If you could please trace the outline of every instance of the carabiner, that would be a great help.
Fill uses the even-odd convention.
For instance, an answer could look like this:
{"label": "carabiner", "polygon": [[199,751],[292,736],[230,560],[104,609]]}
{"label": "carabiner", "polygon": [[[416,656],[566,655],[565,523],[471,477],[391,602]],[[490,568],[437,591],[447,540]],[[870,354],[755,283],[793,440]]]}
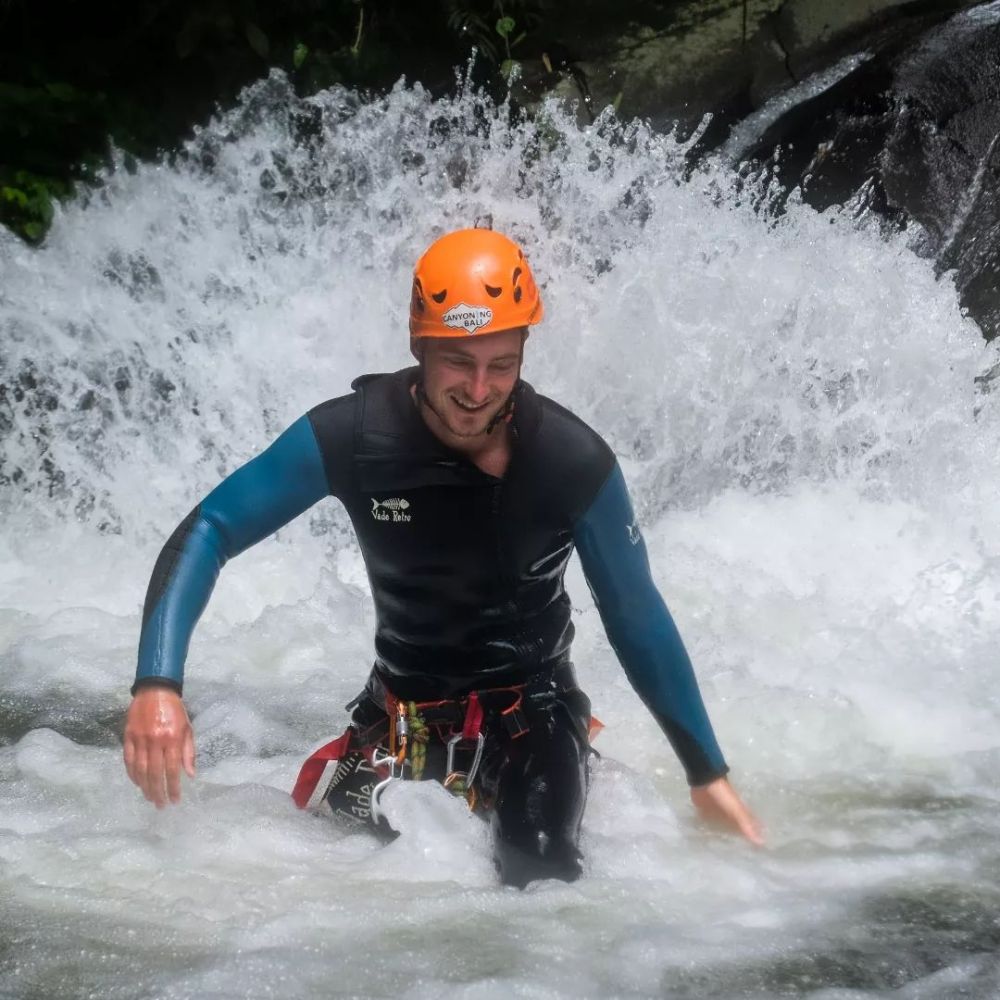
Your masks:
{"label": "carabiner", "polygon": [[[482,758],[485,740],[481,732],[476,735],[476,745],[470,767],[464,776],[466,787],[470,788],[479,768]],[[446,780],[450,780],[453,776],[457,775],[454,765],[455,753],[459,743],[463,741],[463,735],[459,733],[449,739],[447,746],[446,771]]]}
{"label": "carabiner", "polygon": [[372,820],[377,824],[382,817],[378,804],[378,800],[385,789],[397,776],[396,771],[398,764],[397,757],[387,752],[382,756],[378,757],[379,747],[373,749],[370,763],[373,770],[382,767],[387,767],[389,772],[387,777],[376,784],[373,788],[370,795],[370,808]]}

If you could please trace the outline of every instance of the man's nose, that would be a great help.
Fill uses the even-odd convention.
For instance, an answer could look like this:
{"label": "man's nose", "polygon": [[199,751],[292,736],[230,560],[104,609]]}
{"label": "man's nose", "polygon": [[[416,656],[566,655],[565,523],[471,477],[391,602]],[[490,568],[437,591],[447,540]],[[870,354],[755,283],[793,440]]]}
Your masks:
{"label": "man's nose", "polygon": [[488,398],[490,391],[487,375],[487,371],[484,367],[483,369],[476,369],[471,373],[467,389],[470,402],[477,404],[484,402]]}

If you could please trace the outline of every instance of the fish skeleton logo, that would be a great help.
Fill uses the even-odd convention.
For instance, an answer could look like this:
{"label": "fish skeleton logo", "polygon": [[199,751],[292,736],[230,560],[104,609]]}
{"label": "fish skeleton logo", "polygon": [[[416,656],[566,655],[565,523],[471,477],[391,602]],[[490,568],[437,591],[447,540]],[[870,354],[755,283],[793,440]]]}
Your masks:
{"label": "fish skeleton logo", "polygon": [[382,501],[371,498],[372,506],[372,516],[377,521],[399,523],[410,522],[413,517],[407,512],[411,504],[404,498],[392,498]]}
{"label": "fish skeleton logo", "polygon": [[632,523],[626,525],[629,541],[633,546],[638,544],[642,537],[640,529],[637,521],[633,521]]}
{"label": "fish skeleton logo", "polygon": [[460,302],[443,314],[443,321],[449,327],[457,329],[464,329],[470,335],[491,322],[493,317],[492,309],[488,307],[476,306],[470,306]]}

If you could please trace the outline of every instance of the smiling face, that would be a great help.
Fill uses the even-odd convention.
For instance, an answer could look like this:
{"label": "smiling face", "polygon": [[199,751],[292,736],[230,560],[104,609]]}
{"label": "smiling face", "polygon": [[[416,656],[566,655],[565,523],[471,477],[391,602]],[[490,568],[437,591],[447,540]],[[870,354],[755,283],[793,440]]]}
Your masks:
{"label": "smiling face", "polygon": [[431,412],[428,422],[432,430],[447,443],[457,447],[475,446],[478,439],[484,439],[491,421],[504,407],[518,379],[524,330],[514,329],[490,335],[461,338],[426,338],[422,345],[423,386]]}

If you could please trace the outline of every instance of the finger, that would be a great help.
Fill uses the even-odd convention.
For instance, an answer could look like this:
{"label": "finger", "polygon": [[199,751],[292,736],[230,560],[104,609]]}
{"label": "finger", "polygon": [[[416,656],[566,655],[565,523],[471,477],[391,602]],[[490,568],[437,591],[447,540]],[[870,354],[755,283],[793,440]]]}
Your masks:
{"label": "finger", "polygon": [[138,784],[134,770],[136,754],[135,744],[131,737],[126,736],[124,740],[123,749],[123,758],[126,771],[129,778],[133,783]]}
{"label": "finger", "polygon": [[147,777],[149,765],[148,751],[144,741],[136,744],[135,757],[132,769],[132,780],[140,789],[147,800],[152,801],[147,790]]}
{"label": "finger", "polygon": [[759,820],[734,791],[730,800],[727,804],[729,814],[728,818],[733,828],[747,840],[756,846],[764,846],[763,828]]}
{"label": "finger", "polygon": [[739,820],[739,831],[748,841],[758,847],[764,847],[765,841],[761,824],[752,816],[746,815]]}
{"label": "finger", "polygon": [[189,728],[185,734],[182,751],[182,760],[184,769],[190,778],[195,778],[195,749],[192,730]]}
{"label": "finger", "polygon": [[156,744],[148,751],[148,764],[145,776],[144,791],[148,800],[152,802],[159,809],[163,809],[166,803],[163,748]]}
{"label": "finger", "polygon": [[167,795],[171,803],[179,803],[181,796],[180,773],[180,756],[176,746],[171,746],[165,750],[164,759]]}
{"label": "finger", "polygon": [[741,820],[739,826],[739,830],[743,837],[756,847],[764,847],[764,837],[759,824],[752,821]]}

